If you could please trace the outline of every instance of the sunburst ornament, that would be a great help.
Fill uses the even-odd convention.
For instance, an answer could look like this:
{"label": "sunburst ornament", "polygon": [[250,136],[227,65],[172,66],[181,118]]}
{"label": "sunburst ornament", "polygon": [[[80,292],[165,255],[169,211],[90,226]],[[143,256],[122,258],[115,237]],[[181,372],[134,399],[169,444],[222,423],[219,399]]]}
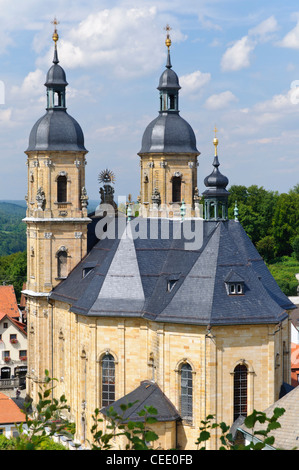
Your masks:
{"label": "sunburst ornament", "polygon": [[110,183],[114,184],[115,182],[115,177],[114,173],[110,170],[107,169],[100,172],[98,179],[99,183],[103,183],[105,184]]}

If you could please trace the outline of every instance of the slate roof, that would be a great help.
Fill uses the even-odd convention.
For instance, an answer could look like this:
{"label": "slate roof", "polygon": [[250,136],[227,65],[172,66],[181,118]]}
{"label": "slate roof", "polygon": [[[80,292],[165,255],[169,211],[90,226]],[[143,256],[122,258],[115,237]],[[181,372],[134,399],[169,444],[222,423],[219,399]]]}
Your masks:
{"label": "slate roof", "polygon": [[175,111],[173,112],[169,111],[167,112],[160,112],[159,116],[152,121],[146,128],[143,135],[141,149],[138,154],[140,155],[148,153],[183,153],[199,155],[196,145],[196,138],[193,130],[189,123],[185,120]]}
{"label": "slate roof", "polygon": [[86,151],[84,144],[84,136],[81,128],[77,121],[66,112],[65,108],[56,108],[47,110],[47,113],[38,120],[34,125],[30,133],[27,151]]}
{"label": "slate roof", "polygon": [[[181,419],[179,413],[171,402],[162,391],[156,383],[146,380],[141,382],[140,386],[112,404],[113,410],[123,417],[123,422],[133,421],[137,422],[144,421],[144,417],[141,417],[137,414],[146,406],[150,406],[156,408],[157,414],[151,416],[155,417],[160,422],[175,421]],[[123,413],[120,407],[123,405],[134,404],[134,405],[129,408]],[[100,410],[106,417],[110,406],[106,406]]]}
{"label": "slate roof", "polygon": [[[275,408],[284,408],[285,410],[284,414],[278,418],[278,421],[282,427],[271,431],[270,435],[274,437],[275,441],[273,445],[274,449],[291,450],[295,449],[298,450],[299,446],[299,385],[292,390],[277,401],[264,411],[268,417],[271,417]],[[253,429],[253,431],[256,431],[267,428],[265,424],[264,425],[257,423]],[[244,432],[252,434],[252,429],[248,429],[244,424],[239,429]]]}
{"label": "slate roof", "polygon": [[[278,323],[288,316],[287,310],[295,307],[282,292],[239,222],[233,220],[216,222],[203,220],[204,228],[203,246],[197,249],[186,249],[188,241],[184,238],[176,239],[173,232],[182,225],[180,220],[155,219],[159,229],[156,239],[132,237],[137,221],[140,234],[149,233],[150,219],[134,219],[126,225],[127,233],[120,229],[120,235],[114,239],[104,239],[97,242],[86,256],[69,275],[67,279],[61,282],[50,294],[50,298],[69,303],[72,312],[83,315],[103,317],[141,317],[152,321],[204,325],[211,325]],[[244,295],[228,295],[225,282],[232,271],[244,281]],[[162,233],[166,223],[169,228],[169,237],[163,238]],[[84,278],[83,275],[85,268],[92,268]],[[167,288],[170,280],[175,281],[171,289]]]}

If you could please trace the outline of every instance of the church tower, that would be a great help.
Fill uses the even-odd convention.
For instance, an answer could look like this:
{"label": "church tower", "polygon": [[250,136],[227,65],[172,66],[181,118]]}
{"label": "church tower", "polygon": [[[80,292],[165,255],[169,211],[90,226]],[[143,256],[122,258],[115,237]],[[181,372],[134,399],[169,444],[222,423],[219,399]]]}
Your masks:
{"label": "church tower", "polygon": [[48,302],[48,296],[52,289],[71,272],[87,253],[87,224],[91,221],[87,216],[87,207],[88,199],[85,188],[85,158],[87,151],[84,145],[84,135],[77,121],[68,114],[66,108],[66,88],[68,84],[64,70],[59,64],[57,47],[58,35],[56,27],[58,23],[54,20],[55,29],[53,39],[55,45],[53,63],[47,74],[45,86],[47,90],[47,103],[46,114],[38,120],[31,130],[28,149],[24,152],[27,154],[28,178],[27,211],[25,221],[27,225],[27,286],[24,292],[27,297],[28,313],[28,325],[29,357],[28,373],[30,388],[44,376],[45,369],[51,370],[50,358],[51,354],[51,306]]}
{"label": "church tower", "polygon": [[198,202],[197,175],[198,157],[199,153],[196,147],[196,139],[192,127],[179,115],[179,94],[180,86],[178,76],[172,69],[170,54],[171,40],[169,36],[170,27],[166,26],[167,36],[165,43],[167,47],[167,58],[166,67],[160,78],[158,89],[160,93],[160,107],[159,116],[148,125],[143,135],[141,149],[139,153],[141,174],[141,188],[139,200],[140,204],[140,215],[145,216],[157,215],[162,216],[169,215],[180,216],[180,207],[183,202],[186,206],[188,216],[194,215],[194,210]]}

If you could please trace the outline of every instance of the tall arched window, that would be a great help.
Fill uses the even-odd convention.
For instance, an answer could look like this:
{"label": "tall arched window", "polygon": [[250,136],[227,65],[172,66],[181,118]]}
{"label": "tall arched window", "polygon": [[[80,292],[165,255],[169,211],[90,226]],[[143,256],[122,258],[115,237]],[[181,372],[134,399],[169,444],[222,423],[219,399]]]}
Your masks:
{"label": "tall arched window", "polygon": [[172,179],[172,202],[181,202],[181,177],[177,176],[174,176]]}
{"label": "tall arched window", "polygon": [[181,374],[180,393],[180,410],[182,419],[187,422],[192,423],[193,407],[193,386],[192,367],[187,363],[183,363],[180,369]]}
{"label": "tall arched window", "polygon": [[248,371],[246,365],[240,364],[235,367],[234,372],[234,421],[240,416],[247,417],[247,377]]}
{"label": "tall arched window", "polygon": [[62,203],[67,202],[67,177],[63,175],[60,175],[57,179],[57,202],[58,202]]}
{"label": "tall arched window", "polygon": [[102,357],[101,366],[101,379],[102,383],[101,392],[101,397],[102,407],[108,406],[112,404],[115,400],[115,360],[111,354],[106,354]]}
{"label": "tall arched window", "polygon": [[58,278],[66,278],[68,273],[67,272],[67,252],[63,250],[64,251],[60,251],[57,255],[57,270]]}

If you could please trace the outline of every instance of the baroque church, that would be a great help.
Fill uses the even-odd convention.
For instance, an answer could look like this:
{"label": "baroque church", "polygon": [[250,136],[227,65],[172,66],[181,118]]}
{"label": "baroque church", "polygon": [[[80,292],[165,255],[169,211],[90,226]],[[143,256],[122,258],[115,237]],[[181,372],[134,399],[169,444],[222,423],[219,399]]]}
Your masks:
{"label": "baroque church", "polygon": [[[86,151],[83,132],[78,122],[66,112],[66,73],[59,63],[57,47],[58,36],[56,28],[54,34],[54,59],[46,77],[47,103],[46,112],[32,127],[27,150],[28,186],[26,219],[28,268],[26,291],[28,314],[28,357],[27,393],[36,404],[46,368],[56,380],[55,398],[65,394],[70,408],[69,418],[76,422],[76,440],[84,446],[91,440],[92,415],[97,407],[101,410],[104,419],[111,404],[118,410],[122,403],[137,403],[127,411],[126,419],[137,420],[139,410],[146,404],[157,408],[157,423],[151,426],[160,438],[154,445],[162,449],[195,449],[201,421],[211,414],[230,425],[240,416],[244,416],[256,409],[262,411],[278,399],[282,385],[290,382],[290,310],[295,307],[281,291],[238,220],[237,213],[234,220],[228,220],[228,179],[219,171],[218,140],[214,139],[215,152],[210,174],[204,180],[204,217],[201,208],[197,185],[198,157],[197,143],[192,127],[179,115],[179,79],[172,67],[170,55],[171,41],[167,33],[167,63],[158,83],[160,110],[158,116],[145,129],[140,148],[140,176],[139,217],[117,214],[114,204],[110,204],[117,217],[103,209],[89,215],[85,179]],[[109,204],[113,198],[113,175],[108,171],[103,174],[102,203]],[[208,444],[210,449],[218,448],[217,428]]]}

